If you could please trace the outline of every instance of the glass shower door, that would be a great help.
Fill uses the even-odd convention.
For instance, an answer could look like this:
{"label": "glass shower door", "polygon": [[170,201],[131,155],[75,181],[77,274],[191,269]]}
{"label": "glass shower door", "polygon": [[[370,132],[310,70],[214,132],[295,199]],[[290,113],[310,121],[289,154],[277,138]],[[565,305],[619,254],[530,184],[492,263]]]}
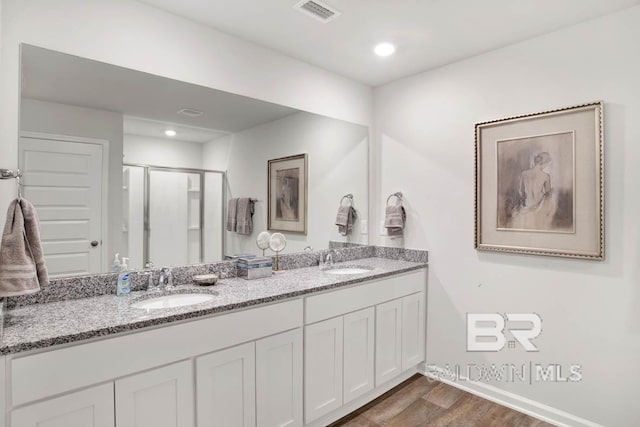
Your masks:
{"label": "glass shower door", "polygon": [[195,264],[200,262],[201,234],[201,174],[176,171],[159,170],[149,169],[149,222],[148,233],[149,245],[148,249],[149,259],[157,266],[166,266]]}
{"label": "glass shower door", "polygon": [[224,172],[193,169],[183,169],[141,165],[123,165],[123,245],[120,255],[131,259],[129,264],[132,269],[142,269],[147,262],[152,262],[156,267],[184,265],[218,261],[222,259],[224,243],[225,176]]}

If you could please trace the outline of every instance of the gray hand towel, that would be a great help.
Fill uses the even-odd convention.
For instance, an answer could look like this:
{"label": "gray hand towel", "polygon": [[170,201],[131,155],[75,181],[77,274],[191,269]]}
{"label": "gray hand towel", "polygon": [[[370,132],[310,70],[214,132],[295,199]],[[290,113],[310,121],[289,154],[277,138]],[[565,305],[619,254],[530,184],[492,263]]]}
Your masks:
{"label": "gray hand towel", "polygon": [[247,235],[252,234],[253,228],[252,217],[254,213],[254,202],[249,198],[239,198],[237,204],[237,213],[236,218],[237,225],[236,230],[238,234]]}
{"label": "gray hand towel", "polygon": [[352,232],[354,222],[357,216],[355,209],[351,205],[347,206],[340,206],[337,215],[335,225],[337,225],[341,235],[346,236],[350,235]]}
{"label": "gray hand towel", "polygon": [[237,227],[237,212],[238,198],[232,198],[228,200],[227,221],[227,231],[236,231]]}
{"label": "gray hand towel", "polygon": [[384,227],[387,228],[387,235],[394,237],[402,236],[406,221],[406,213],[404,208],[401,204],[397,206],[387,206],[385,210],[385,216]]}
{"label": "gray hand towel", "polygon": [[40,225],[36,210],[31,203],[24,199],[16,200],[10,204],[4,229],[0,251],[0,296],[14,296],[34,293],[39,291],[41,286],[47,286],[49,282],[48,275],[44,259],[40,237]]}

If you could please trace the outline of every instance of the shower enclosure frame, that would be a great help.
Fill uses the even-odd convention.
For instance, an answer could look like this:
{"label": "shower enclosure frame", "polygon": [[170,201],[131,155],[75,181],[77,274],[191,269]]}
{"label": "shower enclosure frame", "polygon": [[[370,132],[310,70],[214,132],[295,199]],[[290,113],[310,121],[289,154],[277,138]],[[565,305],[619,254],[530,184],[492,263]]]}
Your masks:
{"label": "shower enclosure frame", "polygon": [[[220,226],[222,231],[221,250],[221,255],[223,259],[226,245],[225,221],[226,215],[225,211],[226,193],[227,188],[226,179],[227,171],[176,167],[169,167],[135,163],[123,163],[123,167],[138,167],[143,169],[143,251],[143,266],[146,266],[149,262],[150,212],[150,171],[157,171],[174,172],[181,173],[198,174],[200,178],[199,222],[200,234],[199,238],[200,246],[200,252],[199,263],[205,263],[204,256],[204,214],[205,206],[204,202],[205,186],[205,173],[213,173],[220,174],[222,179],[221,206],[221,221]],[[221,260],[209,260],[212,262]]]}

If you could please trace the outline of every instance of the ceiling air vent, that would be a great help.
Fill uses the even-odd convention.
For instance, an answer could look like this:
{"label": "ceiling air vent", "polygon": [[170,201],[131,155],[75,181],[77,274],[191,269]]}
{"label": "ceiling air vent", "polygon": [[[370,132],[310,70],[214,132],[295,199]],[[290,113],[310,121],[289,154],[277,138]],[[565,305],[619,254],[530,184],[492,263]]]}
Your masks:
{"label": "ceiling air vent", "polygon": [[315,18],[320,21],[326,23],[339,16],[340,12],[328,5],[324,3],[318,1],[310,0],[303,0],[295,5],[294,8],[299,10],[304,13]]}
{"label": "ceiling air vent", "polygon": [[185,108],[186,109],[182,109],[177,112],[179,114],[190,117],[199,117],[203,115],[203,112],[197,110]]}

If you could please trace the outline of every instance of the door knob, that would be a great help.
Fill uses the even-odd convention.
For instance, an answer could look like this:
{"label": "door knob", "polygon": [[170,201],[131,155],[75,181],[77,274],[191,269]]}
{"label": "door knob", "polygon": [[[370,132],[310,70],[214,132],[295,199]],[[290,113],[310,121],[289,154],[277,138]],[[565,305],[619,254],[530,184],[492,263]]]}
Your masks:
{"label": "door knob", "polygon": [[99,244],[100,243],[96,240],[92,240],[94,241],[91,241],[91,246],[94,247],[98,246]]}

